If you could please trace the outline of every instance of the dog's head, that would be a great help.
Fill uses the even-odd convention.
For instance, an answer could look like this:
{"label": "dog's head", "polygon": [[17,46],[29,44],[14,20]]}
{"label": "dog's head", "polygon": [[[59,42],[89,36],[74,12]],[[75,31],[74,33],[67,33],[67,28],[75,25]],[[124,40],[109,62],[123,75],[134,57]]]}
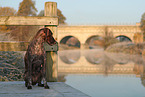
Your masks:
{"label": "dog's head", "polygon": [[43,28],[41,29],[37,32],[41,32],[39,33],[43,40],[49,44],[49,45],[53,45],[56,44],[56,40],[53,38],[53,34],[50,29],[46,28]]}

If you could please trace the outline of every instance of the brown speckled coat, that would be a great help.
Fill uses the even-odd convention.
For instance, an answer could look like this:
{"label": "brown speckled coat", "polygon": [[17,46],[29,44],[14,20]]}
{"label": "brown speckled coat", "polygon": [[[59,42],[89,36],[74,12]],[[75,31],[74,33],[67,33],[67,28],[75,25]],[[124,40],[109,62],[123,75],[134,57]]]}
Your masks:
{"label": "brown speckled coat", "polygon": [[[26,53],[24,58],[25,64],[25,71],[24,75],[25,85],[27,88],[28,89],[32,89],[32,85],[36,85],[38,82],[38,86],[44,86],[45,88],[49,88],[48,84],[47,86],[46,77],[46,54],[43,46],[44,42],[46,42],[50,45],[52,45],[56,43],[55,39],[53,38],[51,30],[47,28],[44,28],[40,29],[32,40],[29,45]],[[42,79],[44,84],[41,84]]]}

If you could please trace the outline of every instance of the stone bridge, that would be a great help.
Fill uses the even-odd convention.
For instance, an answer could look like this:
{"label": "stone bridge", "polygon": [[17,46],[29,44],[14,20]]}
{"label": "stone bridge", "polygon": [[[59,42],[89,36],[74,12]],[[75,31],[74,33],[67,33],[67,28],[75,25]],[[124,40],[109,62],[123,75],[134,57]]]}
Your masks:
{"label": "stone bridge", "polygon": [[106,34],[104,34],[107,29],[107,32],[112,34],[114,38],[115,37],[122,37],[120,36],[128,38],[130,41],[134,42],[134,37],[135,33],[141,33],[140,27],[139,26],[141,25],[137,24],[135,25],[103,25],[87,26],[89,25],[83,26],[59,26],[58,29],[58,42],[60,43],[61,41],[65,44],[67,40],[71,37],[75,37],[80,43],[80,45],[82,45],[86,43],[87,43],[88,40],[96,36],[98,36],[102,37]]}

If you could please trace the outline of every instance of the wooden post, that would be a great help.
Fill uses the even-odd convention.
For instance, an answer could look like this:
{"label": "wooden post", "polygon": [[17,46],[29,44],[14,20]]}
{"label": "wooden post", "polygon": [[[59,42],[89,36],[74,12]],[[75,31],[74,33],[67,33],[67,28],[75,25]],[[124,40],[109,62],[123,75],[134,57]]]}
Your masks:
{"label": "wooden post", "polygon": [[[53,82],[57,81],[57,75],[58,77],[57,73],[58,69],[57,71],[57,50],[56,52],[46,51],[46,55],[47,59],[46,58],[47,63],[46,67],[47,69],[47,73],[46,74],[48,83],[49,82]],[[53,17],[57,17],[57,3],[55,2],[46,2],[45,5],[45,16]],[[47,27],[53,32],[53,36],[56,40],[57,38],[57,25],[48,25],[50,26],[46,25],[44,26]]]}
{"label": "wooden post", "polygon": [[47,16],[53,17],[57,17],[57,3],[55,2],[45,2],[45,11],[44,15]]}

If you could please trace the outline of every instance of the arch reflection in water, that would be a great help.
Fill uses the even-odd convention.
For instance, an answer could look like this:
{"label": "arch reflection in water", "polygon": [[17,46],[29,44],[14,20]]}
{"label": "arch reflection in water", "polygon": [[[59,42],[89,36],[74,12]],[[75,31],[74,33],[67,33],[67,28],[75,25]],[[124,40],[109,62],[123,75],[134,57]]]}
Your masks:
{"label": "arch reflection in water", "polygon": [[105,53],[101,52],[104,50],[102,49],[95,49],[93,50],[87,50],[83,52],[83,54],[88,62],[94,65],[98,65],[102,63],[103,55]]}
{"label": "arch reflection in water", "polygon": [[[141,58],[131,55],[111,53],[104,52],[103,50],[92,49],[90,50],[69,50],[59,51],[58,70],[59,72],[66,73],[105,73],[103,74],[108,75],[108,73],[128,73],[133,73],[134,67],[135,64],[142,63],[142,64],[145,62],[141,61]],[[72,64],[71,65],[71,66],[68,65]],[[137,59],[139,58],[140,60]]]}
{"label": "arch reflection in water", "polygon": [[81,54],[80,55],[80,50],[65,50],[63,51],[59,51],[59,57],[64,63],[68,64],[72,64],[77,62],[80,58]]}

